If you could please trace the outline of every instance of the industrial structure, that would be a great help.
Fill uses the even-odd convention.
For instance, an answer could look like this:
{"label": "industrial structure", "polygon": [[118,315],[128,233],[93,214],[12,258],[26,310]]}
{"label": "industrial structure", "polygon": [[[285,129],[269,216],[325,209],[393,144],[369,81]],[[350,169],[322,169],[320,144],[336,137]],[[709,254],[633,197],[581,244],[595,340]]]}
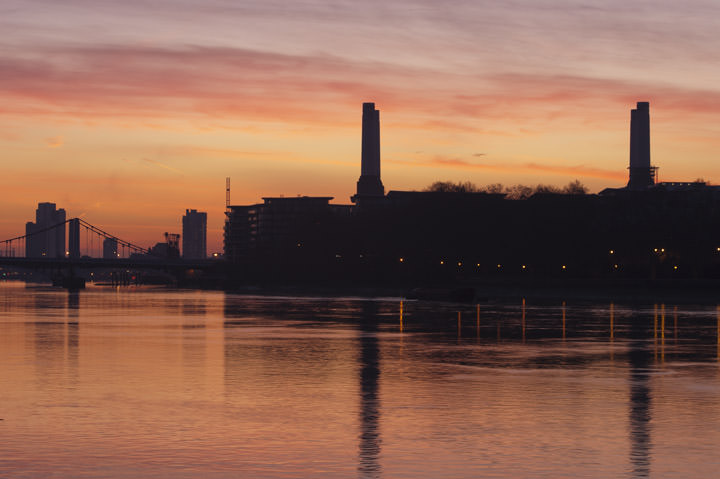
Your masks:
{"label": "industrial structure", "polygon": [[651,166],[650,151],[650,131],[649,102],[637,102],[637,108],[631,111],[630,138],[630,154],[629,177],[627,188],[634,190],[641,190],[655,185],[657,177],[657,167]]}
{"label": "industrial structure", "polygon": [[262,203],[240,206],[229,205],[229,181],[226,187],[225,256],[240,280],[296,280],[375,282],[398,278],[408,282],[452,281],[459,277],[507,276],[667,278],[720,277],[720,188],[700,182],[657,182],[657,167],[651,164],[649,102],[638,102],[630,117],[629,180],[625,187],[606,189],[595,195],[576,190],[536,193],[521,199],[508,198],[504,193],[449,191],[385,191],[380,174],[380,146],[379,113],[374,103],[364,103],[362,117],[361,173],[350,205],[330,205],[331,197],[264,197]]}
{"label": "industrial structure", "polygon": [[629,174],[627,186],[620,188],[607,188],[600,191],[599,196],[619,196],[626,197],[651,192],[674,192],[697,193],[702,191],[708,194],[720,194],[720,187],[709,185],[702,181],[680,181],[658,182],[658,167],[651,164],[649,102],[637,102],[636,108],[631,110],[630,127]]}
{"label": "industrial structure", "polygon": [[356,194],[352,198],[353,203],[364,198],[374,198],[383,197],[385,193],[384,188],[380,176],[380,132],[379,111],[375,107],[375,103],[363,103],[362,130],[361,157],[361,175],[357,183]]}

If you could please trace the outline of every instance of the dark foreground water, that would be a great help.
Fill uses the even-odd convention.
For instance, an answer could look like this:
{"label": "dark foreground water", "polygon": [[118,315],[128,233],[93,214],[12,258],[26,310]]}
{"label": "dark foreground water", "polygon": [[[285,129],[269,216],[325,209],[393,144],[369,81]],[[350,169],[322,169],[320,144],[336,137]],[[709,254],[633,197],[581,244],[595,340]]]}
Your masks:
{"label": "dark foreground water", "polygon": [[0,477],[218,478],[373,477],[394,478],[557,477],[717,477],[720,466],[720,380],[718,360],[718,308],[714,305],[580,303],[448,305],[384,300],[251,297],[213,292],[93,288],[78,293],[0,282],[0,472]]}

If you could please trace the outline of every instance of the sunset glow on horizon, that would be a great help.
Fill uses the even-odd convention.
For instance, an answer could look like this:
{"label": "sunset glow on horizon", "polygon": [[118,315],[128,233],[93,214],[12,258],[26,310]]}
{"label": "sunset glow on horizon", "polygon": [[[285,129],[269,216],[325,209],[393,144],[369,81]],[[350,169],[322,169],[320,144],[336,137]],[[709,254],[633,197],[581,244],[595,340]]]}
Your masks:
{"label": "sunset glow on horizon", "polygon": [[578,178],[594,192],[627,184],[630,111],[637,101],[650,101],[652,160],[662,181],[720,180],[717,152],[720,145],[720,66],[707,60],[716,56],[720,5],[702,0],[645,2],[521,1],[515,2],[401,0],[393,3],[336,1],[254,2],[221,0],[89,1],[7,0],[0,8],[0,145],[3,151],[2,200],[0,204],[0,240],[22,234],[38,202],[49,201],[124,239],[148,246],[162,239],[163,231],[181,232],[181,218],[187,207],[208,212],[208,253],[221,250],[226,177],[232,177],[232,204],[260,203],[262,196],[334,196],[333,202],[348,204],[360,173],[361,103],[374,102],[381,113],[382,181],[387,190],[420,190],[436,180],[469,181],[478,184],[565,184]]}

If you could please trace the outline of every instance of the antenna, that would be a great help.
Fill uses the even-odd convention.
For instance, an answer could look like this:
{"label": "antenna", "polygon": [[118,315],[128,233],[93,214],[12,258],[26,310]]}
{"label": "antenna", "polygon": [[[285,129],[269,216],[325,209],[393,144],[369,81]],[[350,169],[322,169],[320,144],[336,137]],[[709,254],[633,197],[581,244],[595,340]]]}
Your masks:
{"label": "antenna", "polygon": [[226,177],[226,210],[230,210],[230,177]]}

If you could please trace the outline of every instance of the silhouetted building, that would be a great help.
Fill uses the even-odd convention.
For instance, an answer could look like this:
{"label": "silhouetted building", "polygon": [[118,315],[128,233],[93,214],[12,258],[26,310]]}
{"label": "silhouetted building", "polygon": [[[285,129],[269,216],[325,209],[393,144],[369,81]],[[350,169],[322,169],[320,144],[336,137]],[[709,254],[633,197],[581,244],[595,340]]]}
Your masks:
{"label": "silhouetted building", "polygon": [[307,242],[309,238],[314,238],[320,225],[326,224],[329,218],[340,216],[345,217],[349,216],[351,207],[347,205],[329,205],[330,197],[302,197],[263,197],[264,203],[244,206],[230,206],[227,212],[224,230],[224,245],[225,257],[231,261],[240,261],[257,254],[272,254],[282,249],[300,250],[311,248],[316,241]]}
{"label": "silhouetted building", "polygon": [[157,243],[149,249],[148,254],[150,256],[167,259],[174,259],[180,257],[179,243],[180,239],[180,234],[177,234],[165,232],[164,235],[166,241]]}
{"label": "silhouetted building", "polygon": [[26,257],[47,257],[56,258],[65,256],[65,229],[66,213],[64,209],[56,209],[56,204],[47,202],[45,203],[39,203],[36,212],[36,219],[35,223],[31,222],[26,223],[26,235],[29,235],[26,240]]}
{"label": "silhouetted building", "polygon": [[237,262],[246,259],[254,249],[257,243],[258,211],[263,205],[260,204],[245,206],[229,206],[226,212],[226,218],[224,228],[224,255],[229,261]]}
{"label": "silhouetted building", "polygon": [[358,206],[330,205],[331,197],[266,197],[260,204],[227,207],[224,234],[225,257],[228,261],[242,264],[234,270],[239,281],[323,281],[333,284],[343,281],[374,286],[383,282],[407,285],[429,285],[491,278],[517,280],[554,278],[561,282],[583,277],[596,279],[615,278],[720,278],[720,189],[701,182],[656,182],[656,169],[650,162],[649,103],[639,101],[631,116],[630,181],[626,187],[606,189],[598,196],[570,191],[566,194],[545,190],[528,197],[464,191],[390,191],[386,196],[380,179],[379,116],[372,103],[363,104],[362,173],[353,200]]}
{"label": "silhouetted building", "polygon": [[103,242],[103,259],[116,259],[119,257],[118,250],[118,242],[116,238],[105,238]]}
{"label": "silhouetted building", "polygon": [[207,212],[199,212],[194,209],[186,209],[186,213],[182,220],[183,228],[183,232],[182,257],[192,259],[206,259],[207,219]]}
{"label": "silhouetted building", "polygon": [[629,180],[627,187],[630,189],[637,190],[645,189],[655,184],[657,168],[651,166],[650,153],[650,133],[649,102],[637,102],[637,108],[631,111],[630,153]]}
{"label": "silhouetted building", "polygon": [[357,183],[357,191],[355,196],[351,200],[355,202],[364,197],[380,197],[384,196],[384,188],[380,178],[380,133],[379,110],[375,110],[375,103],[363,103],[362,132],[361,157],[361,175]]}
{"label": "silhouetted building", "polygon": [[598,193],[602,196],[609,196],[622,197],[628,200],[642,194],[653,191],[657,197],[660,192],[673,193],[712,195],[716,196],[720,195],[720,187],[710,185],[700,180],[689,182],[657,182],[657,174],[658,166],[651,166],[650,153],[649,102],[637,102],[637,108],[631,110],[630,153],[629,180],[627,186],[623,188],[607,188]]}

